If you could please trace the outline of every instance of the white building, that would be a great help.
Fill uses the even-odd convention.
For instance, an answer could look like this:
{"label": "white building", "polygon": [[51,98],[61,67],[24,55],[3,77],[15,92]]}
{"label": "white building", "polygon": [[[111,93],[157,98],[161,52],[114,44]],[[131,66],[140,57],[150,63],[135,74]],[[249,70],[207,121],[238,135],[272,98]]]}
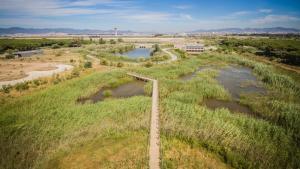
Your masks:
{"label": "white building", "polygon": [[205,45],[196,43],[194,44],[183,44],[185,45],[181,44],[177,44],[176,43],[175,48],[183,50],[189,53],[197,53],[204,52],[204,46]]}

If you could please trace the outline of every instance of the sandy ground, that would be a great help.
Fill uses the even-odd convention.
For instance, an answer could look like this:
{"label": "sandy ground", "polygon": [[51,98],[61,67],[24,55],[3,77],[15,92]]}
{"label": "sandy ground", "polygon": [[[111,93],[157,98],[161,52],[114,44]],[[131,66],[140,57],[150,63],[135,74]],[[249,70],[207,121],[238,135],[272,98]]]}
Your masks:
{"label": "sandy ground", "polygon": [[55,65],[54,65],[51,63],[29,63],[17,61],[18,62],[6,61],[1,61],[0,64],[0,81],[6,81],[18,79],[23,78],[27,76],[26,73],[33,71],[47,71],[56,69]]}
{"label": "sandy ground", "polygon": [[78,52],[74,52],[79,49],[73,48],[62,48],[60,49],[43,49],[43,54],[38,55],[34,55],[30,57],[14,59],[7,60],[7,59],[0,60],[0,82],[3,81],[7,81],[19,79],[28,76],[28,73],[34,71],[46,71],[53,70],[57,68],[56,65],[60,64],[75,65],[79,64],[80,60],[82,60],[82,58]]}
{"label": "sandy ground", "polygon": [[70,65],[60,64],[51,64],[50,66],[55,68],[51,70],[33,71],[26,72],[26,76],[22,78],[14,80],[2,81],[0,81],[0,87],[4,85],[14,85],[21,82],[28,81],[29,81],[43,77],[48,77],[58,73],[63,72],[69,70],[73,68],[74,67]]}

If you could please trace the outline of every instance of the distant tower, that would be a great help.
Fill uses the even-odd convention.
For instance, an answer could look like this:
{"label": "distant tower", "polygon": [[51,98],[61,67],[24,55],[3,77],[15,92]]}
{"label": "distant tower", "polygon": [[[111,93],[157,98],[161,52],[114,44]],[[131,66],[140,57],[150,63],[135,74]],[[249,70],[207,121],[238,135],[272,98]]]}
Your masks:
{"label": "distant tower", "polygon": [[117,28],[114,28],[115,34],[115,36],[118,36],[118,33]]}

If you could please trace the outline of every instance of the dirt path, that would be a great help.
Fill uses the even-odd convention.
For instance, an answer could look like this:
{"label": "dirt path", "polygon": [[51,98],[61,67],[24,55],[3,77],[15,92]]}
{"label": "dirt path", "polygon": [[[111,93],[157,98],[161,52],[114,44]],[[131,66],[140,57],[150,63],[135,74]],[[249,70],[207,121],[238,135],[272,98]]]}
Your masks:
{"label": "dirt path", "polygon": [[170,48],[166,48],[162,49],[164,52],[168,54],[171,58],[171,59],[166,62],[172,62],[178,60],[178,57],[174,54],[168,51]]}
{"label": "dirt path", "polygon": [[28,75],[25,77],[20,79],[8,81],[1,81],[0,83],[0,87],[2,87],[4,85],[14,85],[18,83],[19,83],[36,79],[43,77],[48,77],[61,72],[72,69],[74,67],[70,65],[60,64],[59,64],[54,66],[58,68],[57,69],[45,71],[33,71],[26,73]]}
{"label": "dirt path", "polygon": [[159,101],[158,80],[151,79],[143,76],[130,73],[126,73],[129,75],[135,77],[135,78],[153,82],[152,101],[151,121],[150,128],[150,136],[149,159],[149,165],[150,169],[159,169],[160,167],[160,140],[159,121],[159,108],[158,110],[159,102]]}
{"label": "dirt path", "polygon": [[96,57],[91,55],[87,55],[87,57],[95,61],[96,62],[100,63],[100,59]]}

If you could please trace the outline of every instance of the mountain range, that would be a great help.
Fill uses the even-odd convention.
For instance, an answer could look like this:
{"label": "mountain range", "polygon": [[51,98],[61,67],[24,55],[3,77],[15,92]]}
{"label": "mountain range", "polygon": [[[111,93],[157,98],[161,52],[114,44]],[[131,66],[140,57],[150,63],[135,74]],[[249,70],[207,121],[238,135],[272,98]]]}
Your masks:
{"label": "mountain range", "polygon": [[[60,28],[27,28],[15,27],[12,27],[8,28],[0,28],[0,35],[4,35],[25,34],[35,35],[40,34],[60,34],[77,35],[98,34],[105,34],[109,35],[114,34],[115,30],[106,30],[86,29],[82,29]],[[224,33],[231,34],[257,33],[259,34],[266,33],[274,34],[279,33],[290,33],[299,34],[300,30],[299,29],[291,28],[277,27],[274,27],[270,28],[236,28],[214,29],[201,29],[193,31],[187,32],[189,34],[213,33],[226,34]],[[118,34],[123,34],[127,35],[134,34],[153,34],[155,33],[147,32],[138,32],[127,30],[118,30]]]}
{"label": "mountain range", "polygon": [[[113,30],[105,30],[87,29],[81,29],[63,28],[27,28],[15,27],[12,27],[8,28],[0,28],[0,35],[4,35],[23,34],[65,34],[80,34],[78,35],[87,34],[114,34],[115,31]],[[135,32],[130,31],[118,30],[118,33],[121,34],[131,34]]]}
{"label": "mountain range", "polygon": [[212,29],[204,30],[202,29],[189,32],[190,33],[230,33],[235,34],[252,33],[259,33],[257,34],[268,33],[272,34],[281,33],[300,33],[300,31],[299,29],[291,28],[277,27],[273,27],[271,28],[234,28],[216,29]]}

